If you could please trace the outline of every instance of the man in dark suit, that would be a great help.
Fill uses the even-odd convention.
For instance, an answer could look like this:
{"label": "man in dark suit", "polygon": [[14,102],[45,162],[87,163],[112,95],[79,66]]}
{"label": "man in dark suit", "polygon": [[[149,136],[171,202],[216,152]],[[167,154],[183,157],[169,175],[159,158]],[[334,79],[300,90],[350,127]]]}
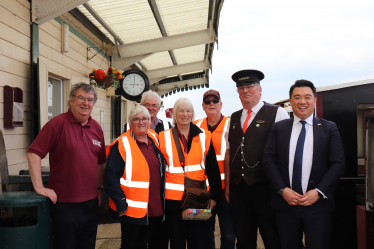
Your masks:
{"label": "man in dark suit", "polygon": [[264,168],[273,187],[272,207],[276,209],[277,223],[283,249],[300,249],[303,232],[305,233],[306,245],[307,249],[317,249],[330,248],[331,224],[331,215],[335,208],[333,192],[345,168],[344,152],[340,136],[335,123],[313,116],[314,109],[316,104],[316,90],[312,82],[305,80],[297,80],[290,90],[290,101],[294,114],[294,118],[283,120],[273,125],[265,150],[264,161]]}

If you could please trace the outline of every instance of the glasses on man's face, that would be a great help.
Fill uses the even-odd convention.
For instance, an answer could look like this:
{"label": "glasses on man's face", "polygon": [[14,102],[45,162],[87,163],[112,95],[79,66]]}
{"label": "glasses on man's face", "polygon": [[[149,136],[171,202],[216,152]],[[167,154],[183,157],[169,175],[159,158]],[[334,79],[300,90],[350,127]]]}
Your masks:
{"label": "glasses on man's face", "polygon": [[138,117],[131,120],[135,123],[139,123],[141,121],[144,123],[148,122],[149,120],[147,117],[139,118]]}
{"label": "glasses on man's face", "polygon": [[155,109],[159,107],[159,106],[155,104],[149,105],[151,104],[145,104],[144,107],[148,108],[152,107],[151,108]]}
{"label": "glasses on man's face", "polygon": [[212,100],[207,100],[203,101],[205,105],[208,105],[212,102],[215,104],[219,103],[219,99],[210,99]]}
{"label": "glasses on man's face", "polygon": [[86,98],[80,95],[79,96],[73,95],[76,97],[77,97],[79,102],[82,103],[83,103],[87,100],[89,104],[93,104],[94,102],[94,98]]}
{"label": "glasses on man's face", "polygon": [[250,85],[246,85],[238,87],[238,91],[244,91],[246,89],[248,91],[252,90],[253,88],[256,84],[252,84]]}

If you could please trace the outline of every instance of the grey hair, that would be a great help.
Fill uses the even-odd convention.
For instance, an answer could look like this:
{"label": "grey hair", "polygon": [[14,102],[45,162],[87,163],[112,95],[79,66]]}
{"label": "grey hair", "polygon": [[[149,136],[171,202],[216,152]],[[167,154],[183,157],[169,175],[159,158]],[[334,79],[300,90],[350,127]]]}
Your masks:
{"label": "grey hair", "polygon": [[138,105],[136,106],[132,109],[131,110],[128,116],[128,122],[126,123],[131,124],[133,117],[140,113],[141,112],[143,112],[146,116],[148,119],[150,123],[151,121],[151,116],[149,112],[145,107],[141,105]]}
{"label": "grey hair", "polygon": [[162,106],[161,105],[161,99],[159,95],[155,92],[151,90],[149,90],[147,91],[142,94],[142,97],[140,102],[143,106],[144,102],[148,99],[152,99],[153,98],[157,99],[158,103],[158,107]]}
{"label": "grey hair", "polygon": [[84,92],[89,93],[93,93],[94,95],[94,105],[96,104],[98,97],[96,89],[93,86],[83,82],[79,82],[73,85],[72,86],[70,91],[69,98],[67,105],[68,105],[68,108],[70,108],[70,99],[71,101],[74,99],[76,92],[78,89],[82,89]]}
{"label": "grey hair", "polygon": [[177,113],[179,108],[184,105],[188,108],[192,110],[192,121],[194,121],[195,114],[194,109],[194,108],[191,101],[187,98],[185,97],[181,97],[183,98],[179,98],[175,103],[173,109],[173,124],[176,125],[177,123],[177,117],[176,119]]}

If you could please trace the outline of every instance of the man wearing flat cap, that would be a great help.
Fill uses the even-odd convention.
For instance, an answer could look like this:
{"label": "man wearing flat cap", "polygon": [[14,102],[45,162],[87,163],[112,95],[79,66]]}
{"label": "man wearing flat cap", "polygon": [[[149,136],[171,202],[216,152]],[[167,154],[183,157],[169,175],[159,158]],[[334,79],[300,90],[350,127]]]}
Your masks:
{"label": "man wearing flat cap", "polygon": [[226,143],[224,135],[228,128],[229,122],[229,118],[222,115],[221,111],[222,105],[220,94],[218,91],[212,89],[204,92],[202,107],[208,117],[194,121],[194,124],[203,129],[211,131],[212,137],[212,141],[220,171],[222,188],[221,198],[218,199],[216,205],[212,211],[212,217],[207,220],[205,227],[205,231],[204,248],[209,249],[216,249],[214,235],[216,216],[218,214],[220,228],[221,240],[221,246],[216,246],[222,249],[234,249],[236,237],[233,228],[233,224],[229,206],[224,196],[225,190],[225,182],[224,159],[226,151]]}
{"label": "man wearing flat cap", "polygon": [[243,109],[233,113],[230,120],[229,128],[225,135],[226,136],[227,148],[225,156],[225,197],[229,203],[233,218],[234,229],[237,239],[237,248],[256,249],[257,239],[257,229],[259,228],[266,249],[280,249],[280,242],[276,224],[275,211],[270,205],[272,193],[272,189],[262,165],[264,150],[271,130],[272,124],[289,117],[285,109],[265,102],[261,100],[261,95],[262,91],[260,81],[264,78],[264,74],[257,70],[242,70],[233,74],[232,78],[236,84]]}

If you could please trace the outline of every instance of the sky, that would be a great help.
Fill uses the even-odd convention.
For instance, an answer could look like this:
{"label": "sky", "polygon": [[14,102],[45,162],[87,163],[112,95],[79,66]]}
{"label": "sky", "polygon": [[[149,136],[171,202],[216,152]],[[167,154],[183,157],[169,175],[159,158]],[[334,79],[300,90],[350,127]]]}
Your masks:
{"label": "sky", "polygon": [[[209,89],[214,89],[220,92],[223,104],[222,113],[227,116],[242,108],[235,85],[231,78],[232,74],[242,69],[256,69],[262,71],[266,77],[261,81],[262,91],[262,100],[271,103],[287,99],[290,86],[298,79],[306,79],[312,81],[316,87],[369,79],[374,79],[374,9],[374,0],[339,0],[283,0],[226,0],[223,4],[219,22],[218,35],[218,51],[216,43],[212,61],[212,70],[209,76]],[[196,90],[181,92],[163,98],[164,109],[157,116],[165,120],[165,109],[172,108],[176,100],[182,97],[187,97],[193,102],[195,113],[195,120],[206,116],[202,108],[202,97],[207,88]]]}

